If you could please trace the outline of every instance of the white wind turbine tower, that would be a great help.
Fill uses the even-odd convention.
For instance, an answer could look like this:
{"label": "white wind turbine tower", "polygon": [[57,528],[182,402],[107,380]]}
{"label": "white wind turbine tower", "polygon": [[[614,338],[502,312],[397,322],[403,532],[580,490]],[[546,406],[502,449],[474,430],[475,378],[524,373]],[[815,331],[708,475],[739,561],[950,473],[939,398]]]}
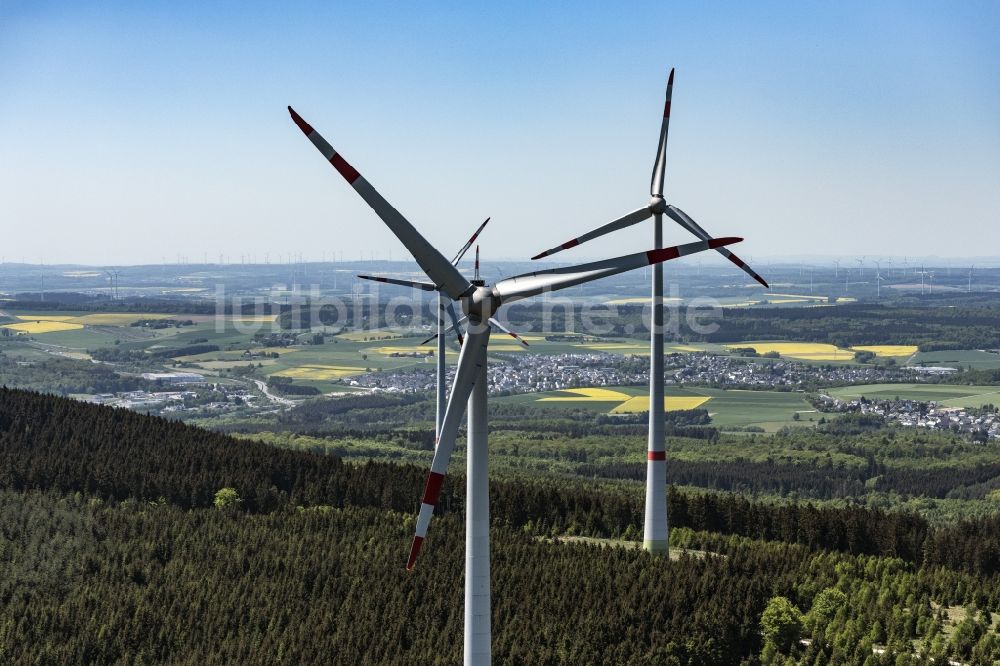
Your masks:
{"label": "white wind turbine tower", "polygon": [[670,248],[657,249],[602,261],[526,274],[504,279],[491,286],[478,279],[470,282],[393,207],[320,135],[292,109],[288,108],[294,122],[321,153],[376,213],[413,256],[430,280],[433,287],[451,301],[459,301],[470,325],[467,338],[462,347],[441,430],[423,493],[415,533],[405,568],[412,569],[425,538],[455,443],[460,419],[468,402],[467,454],[464,660],[466,664],[489,664],[491,660],[491,632],[487,436],[487,347],[493,326],[507,332],[493,317],[503,304],[595,280],[708,249],[712,249],[738,242],[738,238],[712,239]]}
{"label": "white wind turbine tower", "polygon": [[[446,333],[454,329],[460,345],[463,343],[463,336],[458,318],[452,302],[439,293],[438,300],[437,332],[421,344],[437,339],[436,361],[436,405],[435,436],[440,437],[446,404],[446,381],[445,377]],[[358,278],[403,286],[408,286],[426,291],[436,291],[433,285],[425,283],[379,276],[357,275]],[[451,261],[452,265],[456,267],[491,219],[487,218],[479,227]],[[446,331],[444,317],[446,312],[451,320],[451,325]],[[518,337],[513,336],[526,347],[527,343]],[[478,246],[476,269],[478,272]]]}
{"label": "white wind turbine tower", "polygon": [[921,295],[925,294],[924,283],[924,277],[929,274],[922,265],[919,273],[921,277]]}
{"label": "white wind turbine tower", "polygon": [[[650,399],[647,458],[647,479],[644,530],[644,548],[651,553],[667,554],[668,550],[668,530],[666,496],[666,460],[664,434],[663,327],[663,266],[656,264],[653,269],[651,296],[652,313],[649,391]],[[672,68],[667,81],[666,97],[657,150],[652,173],[650,191],[651,198],[646,205],[590,232],[536,255],[531,259],[539,259],[652,218],[654,248],[662,247],[662,218],[665,214],[698,238],[706,241],[712,237],[684,212],[675,206],[666,204],[663,191],[666,161],[666,152],[674,73]],[[725,248],[721,247],[717,250],[767,289],[768,284],[740,258]]]}
{"label": "white wind turbine tower", "polygon": [[859,277],[863,278],[863,271],[864,257],[862,257],[856,260],[859,266]]}
{"label": "white wind turbine tower", "polygon": [[881,277],[880,268],[877,267],[876,277],[877,291],[877,300],[880,300],[880,284],[885,278]]}

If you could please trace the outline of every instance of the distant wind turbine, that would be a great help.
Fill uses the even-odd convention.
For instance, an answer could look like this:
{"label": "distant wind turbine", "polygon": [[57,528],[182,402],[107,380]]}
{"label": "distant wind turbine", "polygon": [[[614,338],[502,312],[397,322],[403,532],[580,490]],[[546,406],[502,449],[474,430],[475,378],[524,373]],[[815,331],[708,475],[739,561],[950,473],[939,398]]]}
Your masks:
{"label": "distant wind turbine", "polygon": [[[647,452],[647,480],[643,546],[647,551],[661,555],[668,554],[668,524],[666,490],[666,472],[664,396],[663,267],[657,264],[652,267],[651,304],[652,317],[650,341],[649,410]],[[666,153],[674,76],[672,68],[667,83],[663,115],[650,186],[650,199],[641,207],[611,222],[532,257],[536,260],[653,218],[653,248],[661,248],[663,241],[662,219],[664,214],[698,238],[706,242],[713,237],[678,207],[666,203],[664,193]],[[745,262],[726,248],[719,246],[716,250],[761,285],[769,289],[768,283]]]}

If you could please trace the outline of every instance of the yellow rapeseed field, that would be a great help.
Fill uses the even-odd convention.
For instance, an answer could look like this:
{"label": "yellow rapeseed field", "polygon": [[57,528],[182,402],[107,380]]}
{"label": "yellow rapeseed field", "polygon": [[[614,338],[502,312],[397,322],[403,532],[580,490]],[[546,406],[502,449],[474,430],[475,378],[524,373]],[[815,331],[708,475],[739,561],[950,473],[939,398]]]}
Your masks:
{"label": "yellow rapeseed field", "polygon": [[576,389],[567,389],[562,392],[565,393],[574,394],[570,396],[552,396],[539,399],[537,402],[619,402],[629,400],[631,396],[622,392],[601,388],[580,388]]}
{"label": "yellow rapeseed field", "polygon": [[84,325],[107,326],[127,326],[136,321],[143,320],[167,319],[176,316],[169,314],[145,313],[95,313],[72,318],[70,321]]}
{"label": "yellow rapeseed field", "polygon": [[305,365],[291,368],[272,373],[276,376],[288,377],[293,378],[320,381],[328,380],[362,373],[364,368],[342,366],[320,365]]}
{"label": "yellow rapeseed field", "polygon": [[907,357],[915,354],[918,350],[918,346],[908,345],[873,345],[871,346],[859,346],[851,347],[851,351],[869,351],[874,353],[879,356],[896,357]]}
{"label": "yellow rapeseed field", "polygon": [[490,344],[488,348],[490,352],[508,352],[527,351],[527,348],[517,343],[512,342],[510,343]]}
{"label": "yellow rapeseed field", "polygon": [[222,315],[222,319],[242,324],[259,323],[274,323],[277,319],[277,315]]}
{"label": "yellow rapeseed field", "polygon": [[58,321],[51,320],[47,321],[35,321],[4,325],[3,328],[7,328],[12,330],[29,334],[40,334],[82,329],[84,325],[65,321]]}
{"label": "yellow rapeseed field", "polygon": [[[664,398],[664,407],[666,411],[675,411],[695,409],[711,399],[709,397],[695,396],[669,396]],[[618,414],[644,412],[648,412],[650,403],[649,396],[636,396],[619,405],[610,412],[614,414]]]}
{"label": "yellow rapeseed field", "polygon": [[824,361],[840,360],[845,361],[853,359],[853,351],[839,348],[833,345],[821,343],[780,342],[745,342],[725,345],[729,348],[752,348],[759,354],[765,354],[771,352],[776,352],[785,357],[807,360]]}
{"label": "yellow rapeseed field", "polygon": [[74,317],[70,315],[50,316],[52,315],[18,315],[17,319],[27,322],[42,321],[70,321],[74,319]]}
{"label": "yellow rapeseed field", "polygon": [[366,349],[365,351],[379,353],[384,355],[418,353],[419,354],[431,354],[436,348],[429,344],[422,346],[415,345],[413,346],[384,346]]}

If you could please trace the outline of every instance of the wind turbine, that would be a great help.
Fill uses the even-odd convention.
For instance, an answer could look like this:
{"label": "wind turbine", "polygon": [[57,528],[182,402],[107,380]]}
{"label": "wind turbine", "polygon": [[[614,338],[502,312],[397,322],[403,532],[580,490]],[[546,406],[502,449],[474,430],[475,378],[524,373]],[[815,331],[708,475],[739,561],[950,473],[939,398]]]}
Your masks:
{"label": "wind turbine", "polygon": [[[444,317],[446,312],[452,322],[448,330],[454,330],[461,346],[463,342],[463,335],[457,314],[451,301],[439,292],[438,301],[437,333],[421,343],[422,345],[437,338],[436,363],[436,405],[435,436],[440,437],[446,404],[446,383],[445,374],[446,334]],[[404,286],[408,286],[427,291],[435,291],[434,286],[419,282],[384,277],[380,276],[357,275],[362,279]],[[456,267],[490,220],[489,216],[479,227],[451,261],[452,265]],[[476,270],[478,274],[478,245],[477,247]],[[517,338],[523,345],[528,346],[522,339]]]}
{"label": "wind turbine", "polygon": [[412,569],[425,538],[455,443],[460,419],[468,402],[467,454],[464,658],[466,664],[489,664],[491,659],[491,642],[487,432],[487,348],[493,326],[507,331],[492,317],[503,304],[577,285],[690,254],[739,242],[739,238],[711,239],[670,248],[657,249],[607,260],[525,274],[503,279],[489,287],[480,279],[469,281],[393,207],[317,132],[288,106],[293,121],[320,152],[366,202],[405,246],[431,281],[431,287],[452,301],[459,301],[470,324],[466,341],[462,346],[440,434],[422,496],[414,537],[406,565],[407,570]]}
{"label": "wind turbine", "polygon": [[885,278],[882,277],[880,273],[880,268],[877,268],[876,276],[877,292],[877,300],[880,300],[880,284]]}
{"label": "wind turbine", "polygon": [[858,262],[859,266],[859,277],[863,277],[863,269],[864,257],[860,258],[856,260]]}
{"label": "wind turbine", "polygon": [[[668,531],[666,497],[666,461],[664,435],[663,328],[663,267],[656,264],[653,268],[651,295],[652,314],[650,368],[650,401],[647,454],[647,479],[644,530],[644,548],[651,553],[668,554]],[[651,179],[649,202],[642,207],[596,229],[532,257],[535,261],[615,231],[629,227],[652,217],[654,249],[662,247],[662,218],[664,213],[699,239],[708,240],[712,237],[682,210],[665,202],[663,191],[666,161],[666,152],[674,73],[672,68],[667,83],[665,102],[658,144]],[[741,259],[726,248],[721,247],[717,250],[764,287],[769,288],[769,284]]]}
{"label": "wind turbine", "polygon": [[923,264],[919,273],[921,277],[921,295],[925,294],[924,293],[924,279],[925,275],[928,275],[928,272],[925,270]]}

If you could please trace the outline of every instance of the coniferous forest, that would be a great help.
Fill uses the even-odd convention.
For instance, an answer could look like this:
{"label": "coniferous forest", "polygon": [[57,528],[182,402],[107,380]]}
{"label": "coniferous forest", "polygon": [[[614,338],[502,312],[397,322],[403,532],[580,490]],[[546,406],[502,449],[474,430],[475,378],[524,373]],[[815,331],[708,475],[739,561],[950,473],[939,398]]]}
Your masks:
{"label": "coniferous forest", "polygon": [[[462,519],[463,478],[450,476],[427,545],[414,573],[403,569],[424,469],[409,465],[346,462],[335,456],[275,448],[174,422],[24,391],[2,389],[0,395],[0,651],[3,663],[449,664],[461,661],[464,533]],[[494,650],[496,663],[530,664],[931,664],[947,657],[973,665],[1000,661],[1000,521],[995,517],[933,525],[915,514],[853,506],[775,503],[710,492],[670,492],[669,505],[676,560],[655,559],[634,548],[600,545],[608,540],[628,544],[642,524],[642,501],[614,486],[574,477],[535,479],[499,479],[490,484],[493,531]]]}

